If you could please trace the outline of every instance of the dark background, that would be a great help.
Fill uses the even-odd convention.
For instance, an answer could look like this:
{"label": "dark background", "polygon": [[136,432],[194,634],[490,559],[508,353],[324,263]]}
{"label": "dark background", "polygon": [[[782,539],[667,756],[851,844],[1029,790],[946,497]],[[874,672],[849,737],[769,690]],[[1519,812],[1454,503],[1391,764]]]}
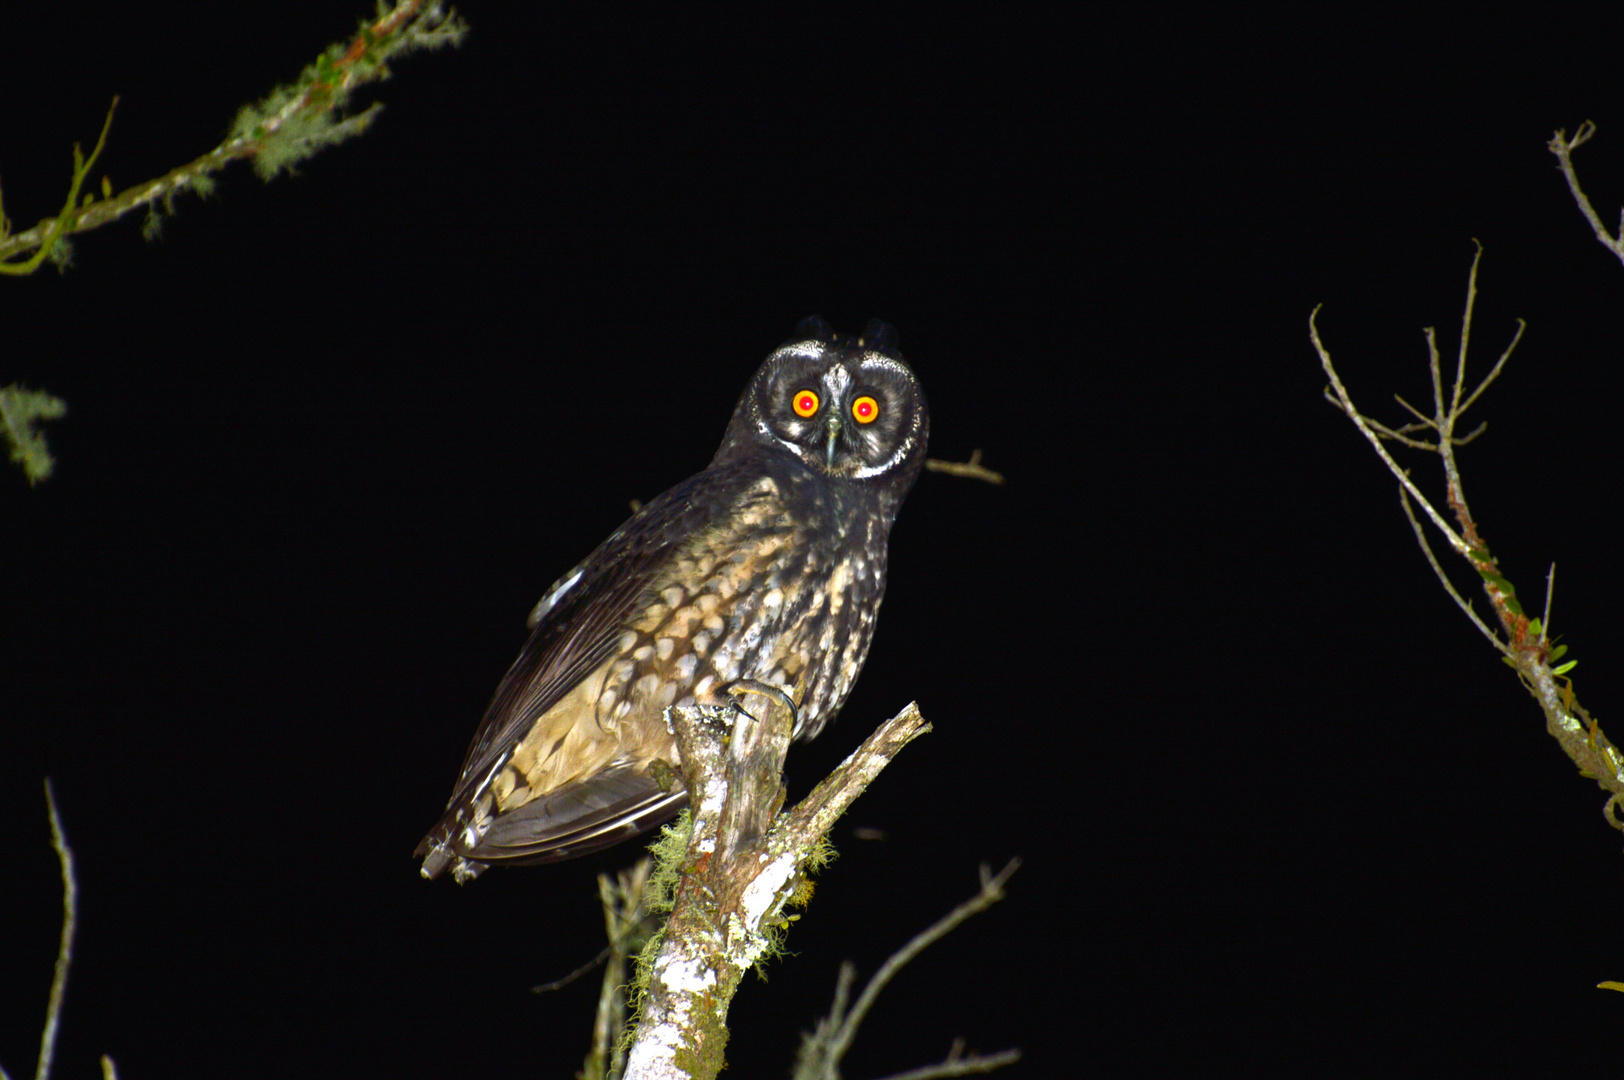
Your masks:
{"label": "dark background", "polygon": [[[0,823],[0,1058],[16,1077],[30,1070],[56,945],[59,887],[39,782],[51,775],[79,863],[81,926],[56,1075],[86,1077],[106,1051],[125,1076],[571,1076],[588,1044],[596,977],[535,997],[602,944],[594,876],[635,856],[633,847],[554,867],[494,871],[467,887],[420,881],[410,850],[440,811],[479,716],[543,589],[644,500],[706,464],[748,375],[803,315],[892,321],[930,396],[937,457],[983,449],[1006,488],[926,475],[893,532],[892,583],[869,666],[838,724],[790,758],[796,796],[911,698],[934,724],[856,805],[785,958],[736,998],[730,1076],[784,1076],[798,1036],[826,1009],[842,957],[870,972],[908,936],[974,890],[977,863],[1024,857],[1007,899],[905,970],[859,1036],[846,1075],[873,1078],[940,1058],[952,1037],[1028,1055],[1008,1076],[1615,1072],[1624,998],[1593,987],[1624,976],[1624,844],[1516,681],[1437,587],[1400,514],[1390,476],[1320,393],[1325,381],[1306,337],[1311,307],[1358,402],[1389,422],[1427,395],[1423,325],[1454,348],[1473,236],[1485,244],[1474,363],[1484,371],[1523,316],[1530,330],[1505,376],[1477,410],[1490,432],[1463,454],[1467,492],[1504,569],[1529,597],[1559,562],[1553,628],[1571,645],[1580,695],[1607,725],[1624,695],[1617,540],[1620,264],[1593,240],[1544,147],[1556,127],[1601,126],[1577,162],[1604,219],[1624,200],[1624,20],[1578,22],[1528,5],[1474,5],[1418,16],[1364,6],[885,7],[872,11],[468,3],[464,47],[400,61],[375,129],[265,186],[237,164],[208,203],[187,197],[153,245],[133,220],[78,238],[74,269],[0,282],[0,381],[47,387],[71,407],[49,430],[59,472],[40,488],[0,474]],[[0,17],[0,180],[19,229],[61,205],[72,140],[92,141],[112,93],[124,95],[101,168],[122,188],[213,147],[236,112],[351,31],[368,3],[9,4]]]}

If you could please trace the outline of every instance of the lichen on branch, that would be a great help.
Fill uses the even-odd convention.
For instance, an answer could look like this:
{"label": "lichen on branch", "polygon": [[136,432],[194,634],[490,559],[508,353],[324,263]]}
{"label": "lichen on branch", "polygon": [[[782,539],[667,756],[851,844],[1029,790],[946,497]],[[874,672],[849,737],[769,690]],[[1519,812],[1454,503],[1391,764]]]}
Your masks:
{"label": "lichen on branch", "polygon": [[745,971],[776,951],[789,919],[782,914],[786,905],[805,899],[804,874],[829,857],[825,837],[832,824],[903,747],[930,727],[913,704],[885,723],[793,810],[783,811],[782,765],[793,727],[793,710],[773,697],[750,697],[750,713],[737,705],[674,707],[667,712],[681,754],[683,779],[691,796],[692,822],[681,851],[657,854],[657,863],[677,866],[674,876],[657,868],[648,887],[653,894],[661,880],[675,880],[672,911],[652,959],[645,959],[646,989],[639,1003],[639,1025],[628,1058],[626,1077],[641,1080],[714,1077],[723,1067],[728,1006]]}
{"label": "lichen on branch", "polygon": [[30,484],[35,484],[49,477],[54,468],[54,462],[39,426],[43,421],[59,419],[66,413],[66,402],[42,391],[26,389],[15,384],[0,389],[0,430],[9,445],[11,461],[21,466]]}

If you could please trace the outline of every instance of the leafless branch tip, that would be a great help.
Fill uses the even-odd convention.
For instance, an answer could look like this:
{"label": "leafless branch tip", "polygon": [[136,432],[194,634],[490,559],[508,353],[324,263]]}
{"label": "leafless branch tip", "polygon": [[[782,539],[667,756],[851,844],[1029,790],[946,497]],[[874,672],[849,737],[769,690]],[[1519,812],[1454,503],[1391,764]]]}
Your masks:
{"label": "leafless branch tip", "polygon": [[967,462],[954,462],[927,457],[926,468],[932,471],[965,478],[976,479],[1000,486],[1006,481],[1003,475],[982,465],[982,450],[974,448]]}

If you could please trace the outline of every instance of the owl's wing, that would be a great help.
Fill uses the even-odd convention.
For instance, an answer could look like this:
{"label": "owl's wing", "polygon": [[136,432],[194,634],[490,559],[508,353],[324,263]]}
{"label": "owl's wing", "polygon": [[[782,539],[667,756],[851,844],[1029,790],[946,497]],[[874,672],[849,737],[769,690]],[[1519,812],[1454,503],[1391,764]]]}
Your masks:
{"label": "owl's wing", "polygon": [[[710,527],[733,505],[733,496],[747,479],[742,469],[723,465],[695,475],[647,504],[554,586],[531,614],[532,636],[502,680],[479,726],[442,820],[417,848],[416,856],[431,855],[424,873],[435,875],[456,851],[472,853],[460,834],[473,806],[535,722],[613,655],[626,624],[685,540]],[[488,832],[479,838],[478,850],[509,861],[546,849],[559,859],[605,846],[666,816],[686,797],[682,792],[662,792],[645,777],[617,776],[611,769],[594,780],[593,791],[562,791],[497,817]],[[557,836],[549,821],[584,827],[566,851],[553,842],[537,845],[538,835]],[[445,858],[432,858],[438,848]]]}

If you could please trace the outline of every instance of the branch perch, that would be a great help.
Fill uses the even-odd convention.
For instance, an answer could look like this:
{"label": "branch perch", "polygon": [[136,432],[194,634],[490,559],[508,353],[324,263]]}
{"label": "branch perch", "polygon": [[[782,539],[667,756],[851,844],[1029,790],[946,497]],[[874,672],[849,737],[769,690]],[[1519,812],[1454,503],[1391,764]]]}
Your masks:
{"label": "branch perch", "polygon": [[659,950],[651,965],[641,1018],[627,1064],[626,1080],[711,1080],[723,1066],[728,1006],[745,971],[775,951],[779,934],[789,921],[781,913],[799,890],[803,868],[821,862],[825,834],[839,816],[908,742],[930,729],[914,703],[883,724],[794,810],[780,814],[784,796],[780,771],[793,727],[793,711],[779,698],[752,694],[747,701],[754,714],[737,705],[674,707],[667,714],[677,740],[692,810],[692,826],[673,907]]}

